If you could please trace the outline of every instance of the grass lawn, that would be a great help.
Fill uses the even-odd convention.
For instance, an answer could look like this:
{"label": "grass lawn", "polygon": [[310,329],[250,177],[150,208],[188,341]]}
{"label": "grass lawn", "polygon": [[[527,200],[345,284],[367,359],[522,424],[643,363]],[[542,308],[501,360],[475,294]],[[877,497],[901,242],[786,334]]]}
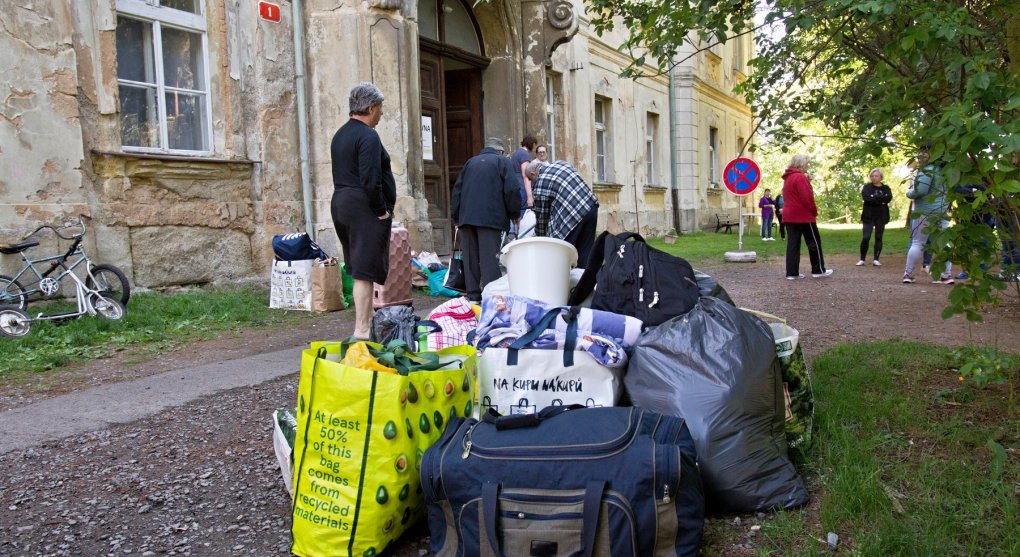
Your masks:
{"label": "grass lawn", "polygon": [[[980,389],[958,382],[956,355],[949,349],[914,342],[892,340],[880,342],[840,345],[815,358],[812,363],[816,402],[814,447],[801,468],[817,479],[811,494],[817,500],[805,509],[777,513],[766,518],[754,545],[757,555],[819,555],[829,553],[824,542],[829,531],[839,534],[841,548],[850,555],[1020,555],[1020,398],[1017,359],[1009,359],[1010,381]],[[714,521],[706,542],[705,555],[723,552],[743,536],[729,520]]]}
{"label": "grass lawn", "polygon": [[[731,234],[700,231],[679,236],[674,244],[666,244],[662,238],[648,239],[650,245],[686,259],[696,266],[709,261],[718,262],[726,251],[737,251],[738,237],[735,231]],[[858,253],[862,235],[860,225],[822,225],[820,229],[823,253],[828,254]],[[756,252],[759,258],[764,260],[775,257],[785,258],[786,243],[776,235],[776,240],[772,242],[761,241],[756,227],[752,230],[745,230],[742,245],[743,250]],[[902,223],[890,223],[895,227],[886,229],[883,239],[883,252],[905,254],[908,246],[909,232]],[[806,247],[802,245],[802,254],[806,257]]]}
{"label": "grass lawn", "polygon": [[[171,294],[148,292],[133,294],[124,318],[116,322],[88,316],[76,320],[60,322],[46,321],[33,323],[31,332],[20,339],[0,337],[0,380],[18,375],[36,373],[59,367],[73,361],[99,358],[130,345],[142,346],[156,353],[188,341],[211,338],[224,331],[295,323],[318,317],[310,313],[273,310],[268,309],[268,286],[245,285],[210,288],[196,288]],[[41,311],[54,312],[75,309],[72,303],[59,302],[47,304],[29,304],[29,314],[34,316]]]}

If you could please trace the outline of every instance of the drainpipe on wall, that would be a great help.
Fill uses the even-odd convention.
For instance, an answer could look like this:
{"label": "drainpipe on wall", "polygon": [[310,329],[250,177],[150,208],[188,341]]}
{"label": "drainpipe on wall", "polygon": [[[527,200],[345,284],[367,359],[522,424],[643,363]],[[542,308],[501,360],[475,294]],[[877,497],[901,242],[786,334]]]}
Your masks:
{"label": "drainpipe on wall", "polygon": [[671,179],[671,193],[672,209],[673,229],[681,234],[682,230],[680,221],[677,167],[676,134],[676,118],[675,99],[674,76],[673,70],[671,68],[668,76],[669,98],[668,96],[669,119],[669,126],[670,134],[669,138]]}
{"label": "drainpipe on wall", "polygon": [[299,143],[299,151],[302,197],[306,231],[311,239],[315,239],[312,209],[312,192],[309,163],[309,157],[305,89],[305,66],[303,52],[303,36],[302,29],[303,21],[300,0],[292,0],[292,11],[293,38],[295,54],[295,78]]}

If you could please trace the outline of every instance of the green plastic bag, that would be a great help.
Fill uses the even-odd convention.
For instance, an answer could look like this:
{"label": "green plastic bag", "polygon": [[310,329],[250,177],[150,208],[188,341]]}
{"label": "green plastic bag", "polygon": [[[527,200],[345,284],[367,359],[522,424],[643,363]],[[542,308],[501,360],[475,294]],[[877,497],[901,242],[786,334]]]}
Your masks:
{"label": "green plastic bag", "polygon": [[345,263],[341,261],[340,266],[341,270],[342,286],[345,307],[352,307],[353,301],[353,277],[347,273]]}
{"label": "green plastic bag", "polygon": [[425,504],[420,488],[419,471],[423,452],[438,440],[451,418],[471,416],[477,379],[474,347],[458,346],[432,353],[443,361],[454,361],[450,369],[412,371],[405,375],[369,371],[340,364],[341,343],[319,343],[303,352],[296,414],[297,428],[294,450],[294,498],[292,510],[292,553],[303,557],[348,556],[369,557],[383,552],[399,535],[425,515]]}

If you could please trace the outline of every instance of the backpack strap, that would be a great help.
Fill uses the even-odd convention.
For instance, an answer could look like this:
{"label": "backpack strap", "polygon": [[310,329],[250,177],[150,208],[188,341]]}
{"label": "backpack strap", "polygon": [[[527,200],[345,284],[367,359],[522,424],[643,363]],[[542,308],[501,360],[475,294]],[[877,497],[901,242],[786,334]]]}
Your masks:
{"label": "backpack strap", "polygon": [[579,305],[595,290],[597,273],[601,268],[604,261],[604,254],[606,239],[610,234],[609,231],[603,231],[599,236],[590,252],[588,260],[581,278],[578,283],[572,291],[566,305],[573,306]]}

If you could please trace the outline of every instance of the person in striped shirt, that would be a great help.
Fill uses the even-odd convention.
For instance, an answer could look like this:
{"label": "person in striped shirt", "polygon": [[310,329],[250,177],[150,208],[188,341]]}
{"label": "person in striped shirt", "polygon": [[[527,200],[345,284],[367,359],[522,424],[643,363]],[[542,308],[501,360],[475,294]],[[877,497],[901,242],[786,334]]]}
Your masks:
{"label": "person in striped shirt", "polygon": [[526,167],[526,175],[532,184],[533,208],[536,218],[536,235],[566,240],[577,248],[579,266],[586,264],[595,241],[599,206],[595,195],[574,167],[561,159],[548,165],[539,160],[533,160]]}

